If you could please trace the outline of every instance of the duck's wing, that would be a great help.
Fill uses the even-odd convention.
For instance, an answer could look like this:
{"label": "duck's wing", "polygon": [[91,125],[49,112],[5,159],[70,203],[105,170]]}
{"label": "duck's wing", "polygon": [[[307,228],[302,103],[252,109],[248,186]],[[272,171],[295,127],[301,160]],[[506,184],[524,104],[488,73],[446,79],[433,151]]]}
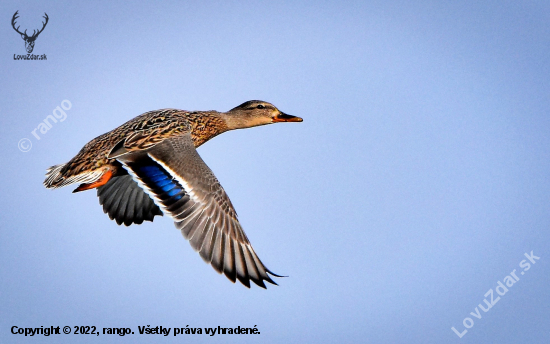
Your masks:
{"label": "duck's wing", "polygon": [[162,216],[163,214],[159,207],[153,201],[138,185],[129,174],[112,177],[106,184],[97,188],[97,194],[104,211],[108,215],[111,220],[115,220],[120,226],[123,222],[127,227],[133,223],[140,224],[144,221],[153,221],[154,216],[158,215]]}
{"label": "duck's wing", "polygon": [[190,133],[185,133],[167,139],[146,150],[128,152],[117,157],[133,178],[164,212],[173,218],[176,226],[205,261],[211,264],[216,271],[223,273],[233,282],[237,279],[245,286],[250,287],[250,280],[265,289],[264,281],[275,284],[268,274],[279,277],[264,266],[256,254],[238,221],[236,212],[227,195],[212,172],[200,157],[195,148]]}

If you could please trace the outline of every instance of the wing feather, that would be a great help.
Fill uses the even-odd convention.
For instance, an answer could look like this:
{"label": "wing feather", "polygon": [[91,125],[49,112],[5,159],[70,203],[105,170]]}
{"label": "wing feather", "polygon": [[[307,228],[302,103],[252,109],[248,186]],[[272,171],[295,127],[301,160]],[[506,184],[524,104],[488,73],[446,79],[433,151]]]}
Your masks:
{"label": "wing feather", "polygon": [[154,201],[165,213],[173,218],[175,225],[181,232],[185,239],[189,240],[193,249],[199,252],[200,256],[218,272],[225,274],[227,278],[233,282],[239,280],[245,287],[250,287],[250,281],[265,289],[265,281],[276,284],[268,274],[280,277],[274,274],[265,267],[254,251],[237,218],[237,214],[227,195],[212,172],[196,152],[190,133],[173,136],[144,150],[128,152],[117,157],[135,181]]}
{"label": "wing feather", "polygon": [[97,188],[97,193],[100,203],[103,207],[104,212],[108,214],[109,218],[116,221],[119,225],[123,223],[128,226],[133,223],[142,224],[144,220],[152,222],[155,216],[163,214],[159,208],[153,201],[138,185],[129,175],[114,176],[104,185]]}

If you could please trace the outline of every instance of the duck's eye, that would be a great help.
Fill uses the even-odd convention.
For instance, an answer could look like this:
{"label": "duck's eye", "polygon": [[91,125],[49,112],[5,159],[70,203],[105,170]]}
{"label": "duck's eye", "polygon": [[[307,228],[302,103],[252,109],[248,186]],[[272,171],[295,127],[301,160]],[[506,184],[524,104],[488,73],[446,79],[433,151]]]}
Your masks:
{"label": "duck's eye", "polygon": [[265,107],[265,106],[261,104],[256,107],[259,109],[264,109]]}

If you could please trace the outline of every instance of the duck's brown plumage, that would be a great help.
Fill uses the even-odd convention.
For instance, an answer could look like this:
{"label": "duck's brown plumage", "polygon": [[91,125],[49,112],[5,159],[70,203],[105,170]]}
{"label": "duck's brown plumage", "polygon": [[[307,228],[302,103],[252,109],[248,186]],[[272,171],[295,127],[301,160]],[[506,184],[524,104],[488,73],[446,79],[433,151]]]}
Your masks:
{"label": "duck's brown plumage", "polygon": [[100,203],[110,218],[126,225],[153,220],[154,216],[166,214],[174,219],[176,226],[206,262],[210,263],[218,272],[223,273],[233,282],[237,279],[249,288],[251,280],[258,285],[265,288],[264,281],[276,284],[267,273],[280,277],[267,269],[256,255],[238,221],[236,212],[227,195],[212,172],[199,156],[195,148],[225,131],[279,122],[302,122],[301,118],[284,114],[271,104],[263,101],[248,101],[225,113],[214,111],[188,111],[173,109],[165,109],[144,113],[113,130],[90,141],[68,163],[54,166],[49,169],[44,183],[47,188],[56,188],[75,183],[81,184],[75,191],[97,188]]}
{"label": "duck's brown plumage", "polygon": [[[94,171],[101,171],[100,175],[110,170],[114,176],[124,173],[119,162],[115,159],[108,157],[111,151],[118,143],[123,142],[125,148],[129,151],[144,149],[151,147],[169,137],[190,131],[196,148],[215,136],[227,131],[227,126],[220,116],[220,112],[210,111],[193,112],[175,109],[163,109],[148,112],[136,117],[113,130],[97,137],[86,144],[76,156],[71,159],[67,164],[52,166],[51,170],[56,172],[48,174],[45,184],[47,188],[57,188],[80,181],[76,177],[83,174],[82,178]],[[100,178],[93,175],[92,182],[86,179],[82,179],[89,184]]]}

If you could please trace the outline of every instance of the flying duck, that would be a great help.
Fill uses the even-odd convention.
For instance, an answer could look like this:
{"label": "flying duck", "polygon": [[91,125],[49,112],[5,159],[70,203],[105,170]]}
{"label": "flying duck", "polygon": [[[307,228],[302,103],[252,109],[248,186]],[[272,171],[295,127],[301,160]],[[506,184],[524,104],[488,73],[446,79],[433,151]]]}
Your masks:
{"label": "flying duck", "polygon": [[174,220],[175,225],[205,261],[233,282],[238,280],[249,289],[251,281],[265,289],[264,281],[277,285],[269,275],[281,277],[267,269],[256,254],[239,222],[233,205],[215,176],[199,155],[196,148],[217,135],[230,130],[247,128],[279,122],[302,122],[302,118],[285,114],[267,101],[250,100],[226,112],[208,111],[189,111],[174,109],[164,109],[147,112],[88,142],[75,157],[66,163],[53,166],[48,169],[44,183],[46,188],[57,188],[76,183],[80,184],[73,193],[96,188],[100,203],[106,213],[120,225],[140,224],[144,221],[153,221],[155,216],[166,214]]}

